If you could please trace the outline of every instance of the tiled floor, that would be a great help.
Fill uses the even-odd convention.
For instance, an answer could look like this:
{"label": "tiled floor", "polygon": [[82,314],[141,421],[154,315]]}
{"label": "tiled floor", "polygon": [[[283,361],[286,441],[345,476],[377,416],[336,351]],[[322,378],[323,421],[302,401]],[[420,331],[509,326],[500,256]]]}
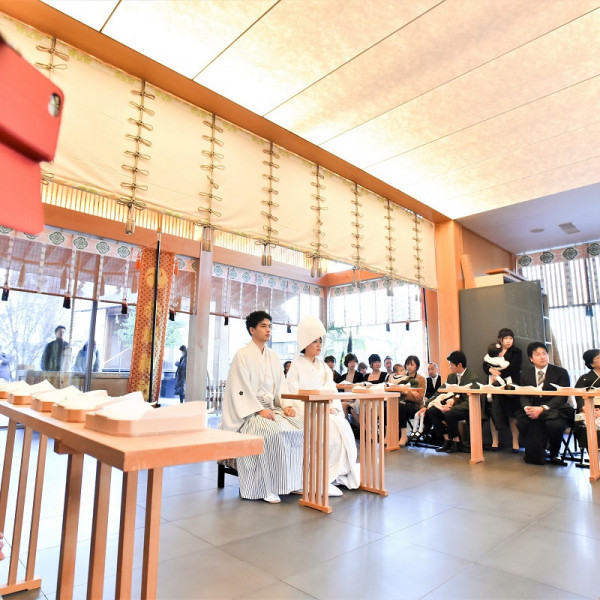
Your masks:
{"label": "tiled floor", "polygon": [[[256,599],[384,599],[424,598],[428,600],[475,599],[600,599],[600,483],[589,484],[587,471],[571,465],[565,468],[529,466],[510,452],[486,453],[486,463],[470,466],[468,454],[440,455],[432,450],[405,448],[386,455],[386,480],[390,495],[384,498],[360,491],[346,491],[343,497],[330,499],[334,511],[328,516],[298,505],[298,496],[287,497],[278,505],[239,499],[236,478],[228,476],[223,491],[216,488],[216,464],[212,462],[165,469],[160,551],[159,598]],[[9,599],[55,598],[66,457],[49,452],[36,573],[43,579],[42,590],[13,594]],[[75,598],[85,598],[95,463],[86,459],[77,567]],[[109,543],[105,598],[114,597],[118,535],[119,471],[112,477]],[[134,587],[138,592],[141,569],[142,529],[137,530]],[[144,516],[144,474],[140,474],[138,525]],[[6,581],[7,560],[0,564],[0,581]],[[0,430],[0,449],[4,449],[4,432]]]}

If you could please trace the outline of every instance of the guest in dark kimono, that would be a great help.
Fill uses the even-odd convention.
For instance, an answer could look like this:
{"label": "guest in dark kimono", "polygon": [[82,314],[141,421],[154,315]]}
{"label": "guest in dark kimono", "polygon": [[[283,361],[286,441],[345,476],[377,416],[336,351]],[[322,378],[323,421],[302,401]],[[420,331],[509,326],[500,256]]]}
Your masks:
{"label": "guest in dark kimono", "polygon": [[187,359],[187,347],[183,344],[179,349],[181,353],[180,360],[175,363],[176,369],[176,378],[174,392],[180,399],[180,403],[183,403],[185,399],[186,379]]}

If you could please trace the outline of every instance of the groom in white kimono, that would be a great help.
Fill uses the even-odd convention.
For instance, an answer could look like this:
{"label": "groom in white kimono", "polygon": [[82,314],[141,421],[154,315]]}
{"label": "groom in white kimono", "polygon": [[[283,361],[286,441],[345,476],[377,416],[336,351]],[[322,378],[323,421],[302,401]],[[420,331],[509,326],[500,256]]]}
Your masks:
{"label": "groom in white kimono", "polygon": [[226,430],[264,437],[264,454],[236,458],[240,487],[240,495],[246,499],[262,499],[270,503],[280,503],[279,495],[288,494],[302,489],[303,429],[303,421],[295,416],[295,410],[291,407],[281,408],[281,393],[286,391],[283,373],[278,355],[267,346],[271,333],[271,316],[263,311],[255,311],[246,317],[246,327],[252,338],[249,344],[236,353],[229,372],[224,395],[221,427]]}

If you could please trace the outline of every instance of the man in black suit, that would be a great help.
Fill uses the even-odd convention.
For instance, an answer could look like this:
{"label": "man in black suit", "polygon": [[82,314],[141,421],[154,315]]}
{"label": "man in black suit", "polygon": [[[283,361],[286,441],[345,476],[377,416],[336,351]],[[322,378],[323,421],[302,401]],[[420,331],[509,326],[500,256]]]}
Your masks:
{"label": "man in black suit", "polygon": [[[432,424],[436,434],[443,435],[444,443],[435,451],[453,453],[461,451],[458,427],[459,421],[468,419],[469,411],[469,402],[467,394],[458,394],[444,402],[441,408],[433,406],[427,410],[427,416]],[[461,351],[457,350],[450,353],[447,358],[451,372],[446,381],[446,385],[466,385],[477,381],[476,375],[466,368],[467,362],[466,355]],[[444,388],[440,388],[432,400],[438,395],[444,393]]]}
{"label": "man in black suit", "polygon": [[438,368],[437,364],[432,362],[428,364],[428,376],[426,380],[426,385],[425,398],[432,398],[437,391],[441,385],[441,379]]}
{"label": "man in black suit", "polygon": [[[522,396],[520,401],[524,411],[517,415],[517,425],[521,434],[525,439],[525,461],[535,464],[542,464],[546,462],[544,452],[545,446],[549,444],[550,456],[549,463],[566,467],[566,463],[559,458],[559,453],[563,434],[569,422],[573,418],[574,410],[568,403],[568,398],[564,396]],[[545,391],[555,391],[553,384],[563,387],[567,387],[571,384],[568,372],[563,368],[549,363],[547,348],[542,342],[532,342],[527,348],[527,353],[532,366],[522,371],[521,378],[521,386],[533,386]]]}

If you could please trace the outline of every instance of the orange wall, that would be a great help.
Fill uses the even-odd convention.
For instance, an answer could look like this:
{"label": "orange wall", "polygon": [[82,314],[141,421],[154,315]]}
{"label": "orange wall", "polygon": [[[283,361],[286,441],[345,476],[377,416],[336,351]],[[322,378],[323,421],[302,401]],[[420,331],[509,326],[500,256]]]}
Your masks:
{"label": "orange wall", "polygon": [[463,227],[462,229],[463,249],[463,253],[470,256],[474,276],[480,276],[485,275],[487,270],[507,268],[514,271],[516,263],[516,256],[482,237]]}

